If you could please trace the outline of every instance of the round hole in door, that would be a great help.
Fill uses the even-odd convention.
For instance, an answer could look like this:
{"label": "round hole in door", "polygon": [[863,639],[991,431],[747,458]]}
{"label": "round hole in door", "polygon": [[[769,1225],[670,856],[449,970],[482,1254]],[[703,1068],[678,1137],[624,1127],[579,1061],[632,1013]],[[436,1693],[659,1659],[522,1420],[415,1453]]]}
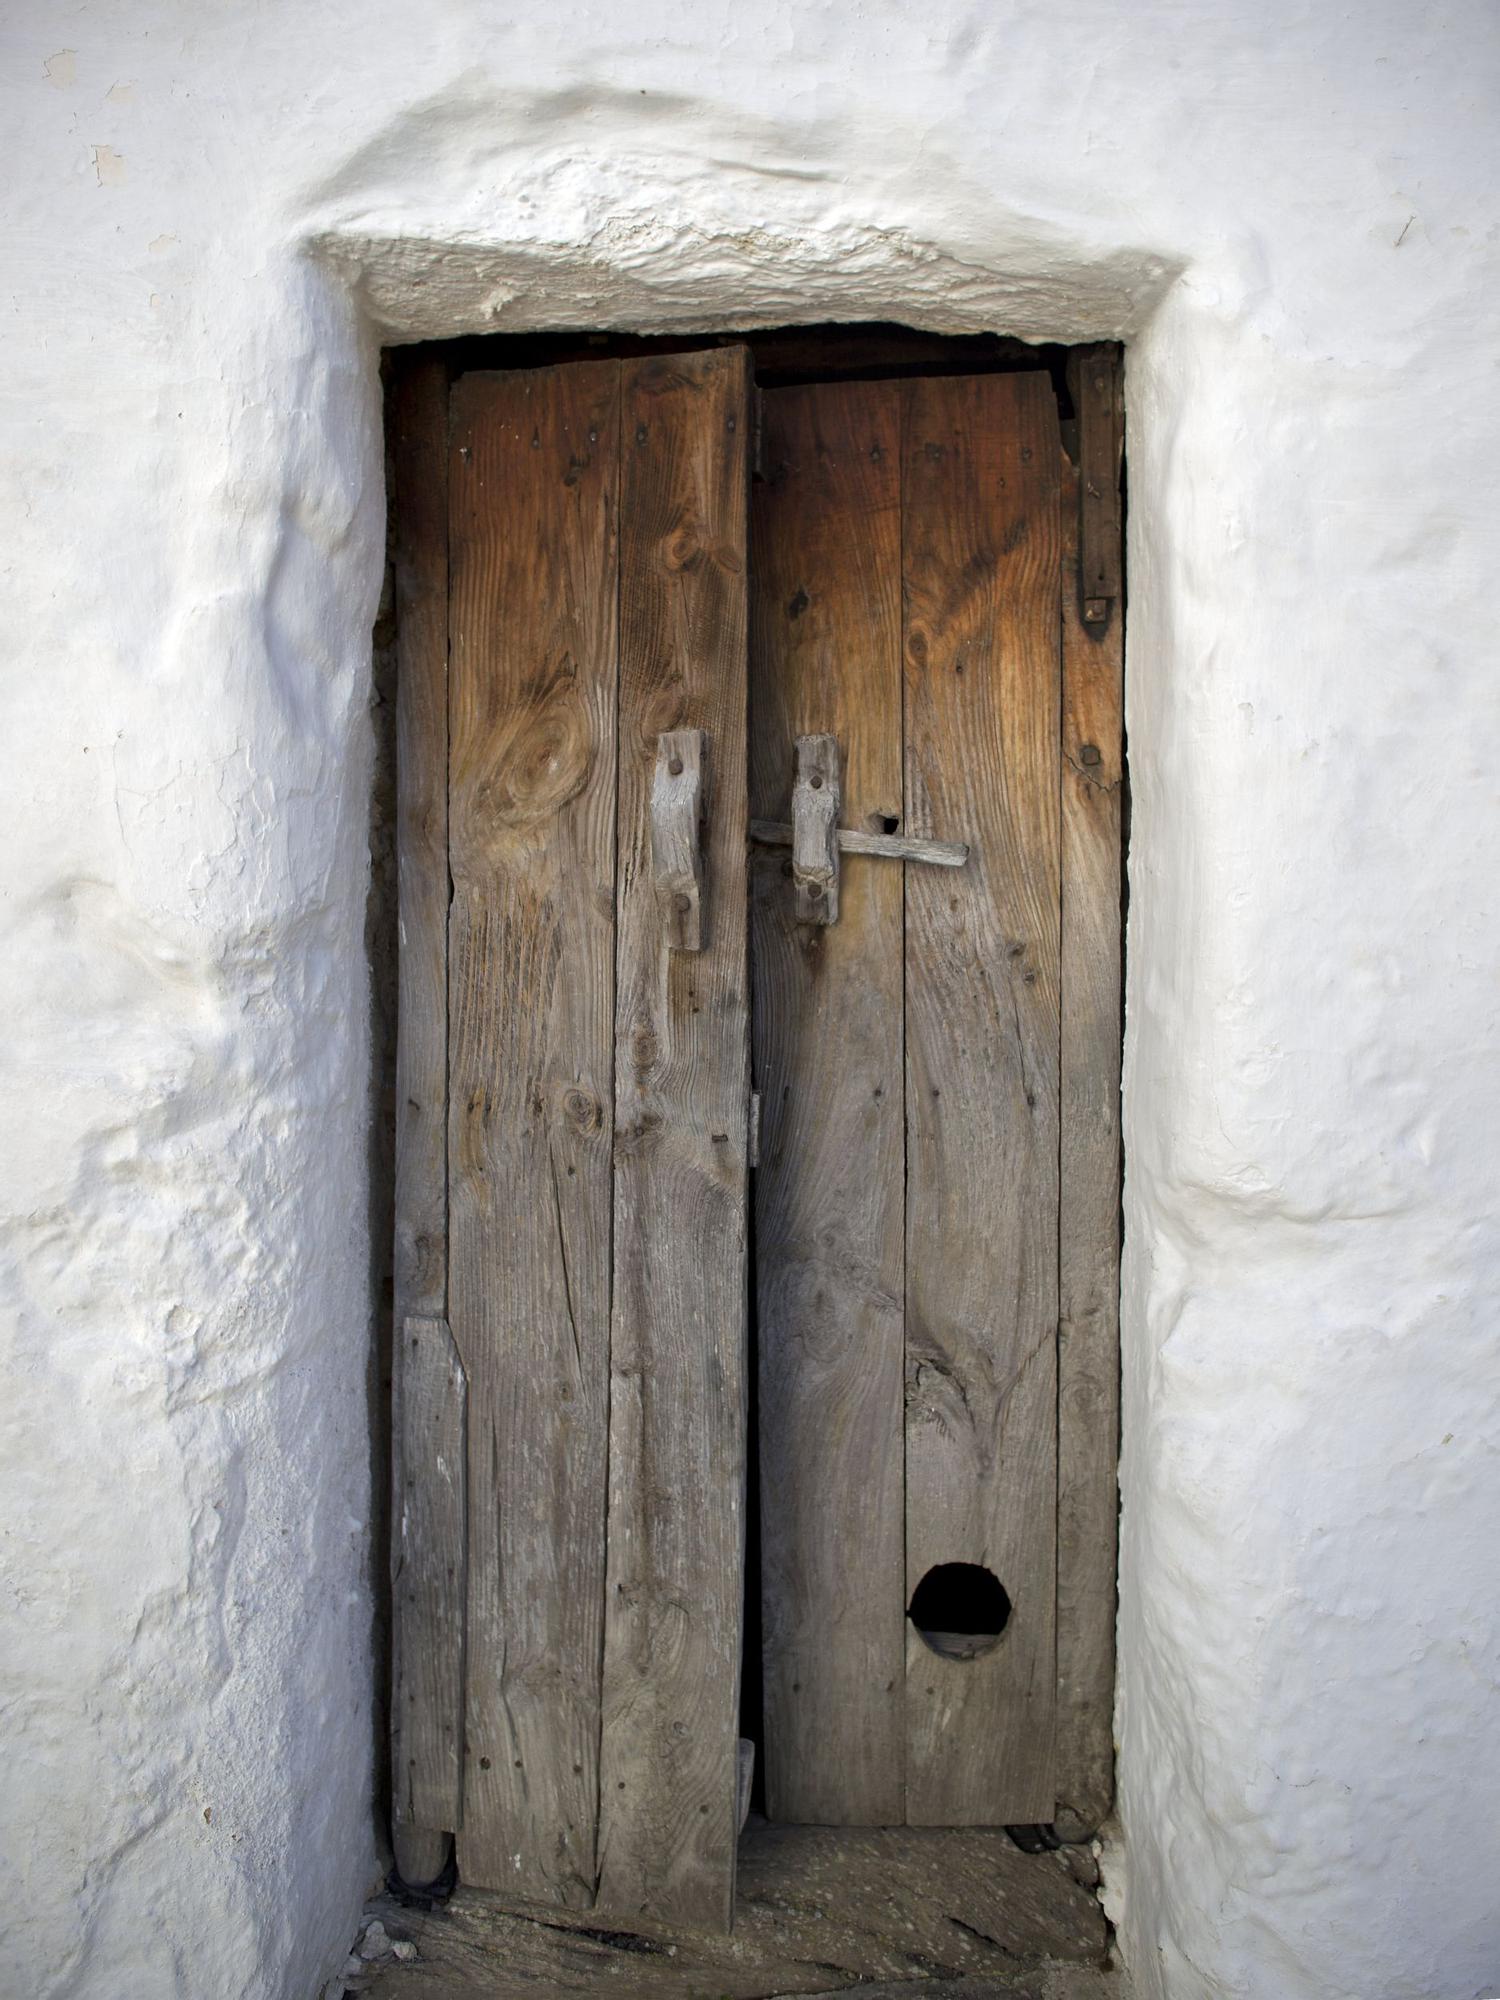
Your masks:
{"label": "round hole in door", "polygon": [[908,1615],[922,1640],[937,1656],[966,1662],[992,1651],[1001,1638],[1011,1614],[1011,1601],[1004,1586],[987,1567],[968,1563],[949,1563],[935,1566],[922,1577],[912,1595]]}

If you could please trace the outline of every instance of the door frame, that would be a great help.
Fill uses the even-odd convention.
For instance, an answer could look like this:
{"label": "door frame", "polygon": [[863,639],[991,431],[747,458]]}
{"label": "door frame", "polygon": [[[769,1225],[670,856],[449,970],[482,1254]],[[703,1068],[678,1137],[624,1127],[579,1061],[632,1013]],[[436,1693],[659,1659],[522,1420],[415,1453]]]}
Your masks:
{"label": "door frame", "polygon": [[[1112,1728],[1119,1382],[1120,1024],[1123,1004],[1124,856],[1128,801],[1123,733],[1123,413],[1121,352],[1114,344],[1052,349],[990,336],[948,337],[895,328],[796,328],[667,338],[631,335],[487,336],[396,350],[388,371],[388,435],[392,475],[395,733],[410,740],[423,726],[412,654],[434,644],[432,591],[408,560],[414,533],[420,533],[424,446],[399,413],[444,386],[472,367],[550,366],[561,360],[744,342],[756,352],[757,376],[768,384],[843,374],[930,374],[1047,366],[1074,407],[1060,427],[1077,485],[1063,512],[1076,531],[1071,553],[1078,582],[1065,596],[1063,663],[1063,1031],[1064,1173],[1059,1238],[1067,1232],[1068,1102],[1096,1128],[1087,1164],[1089,1243],[1060,1241],[1058,1717],[1072,1713],[1080,1751],[1055,1824],[1062,1838],[1086,1838],[1106,1817],[1114,1796]],[[1118,889],[1111,935],[1069,933],[1067,889],[1070,828],[1096,870],[1107,861]],[[1075,1035],[1107,1005],[1115,1026],[1107,1075],[1068,1072],[1070,962],[1074,998],[1087,994],[1087,1007],[1072,1016]],[[397,783],[398,844],[431,844],[447,831],[443,811],[431,797],[405,796]],[[406,1824],[397,1849],[398,1872],[410,1882],[436,1880],[446,1864],[446,1847]],[[430,1254],[420,1215],[412,1212],[395,1223],[396,1268],[419,1285]],[[389,1441],[393,1482],[400,1481],[399,1404]],[[1109,1203],[1108,1255],[1097,1255],[1104,1203]],[[1105,392],[1091,394],[1089,368],[1101,369]],[[400,1187],[402,1146],[397,1144],[395,1180]],[[1065,1574],[1064,1543],[1076,1567]]]}

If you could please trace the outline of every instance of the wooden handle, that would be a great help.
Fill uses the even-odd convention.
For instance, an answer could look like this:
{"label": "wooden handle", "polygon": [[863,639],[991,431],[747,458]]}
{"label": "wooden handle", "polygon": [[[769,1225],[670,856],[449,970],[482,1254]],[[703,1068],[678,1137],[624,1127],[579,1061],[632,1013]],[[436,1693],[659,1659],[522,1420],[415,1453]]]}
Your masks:
{"label": "wooden handle", "polygon": [[793,870],[797,918],[799,922],[831,924],[837,921],[839,902],[839,857],[838,820],[841,801],[841,762],[837,738],[828,734],[810,734],[797,737],[793,801]]}
{"label": "wooden handle", "polygon": [[678,730],[659,734],[650,808],[654,880],[668,948],[696,952],[703,948],[703,831],[707,810],[707,734],[701,730]]}

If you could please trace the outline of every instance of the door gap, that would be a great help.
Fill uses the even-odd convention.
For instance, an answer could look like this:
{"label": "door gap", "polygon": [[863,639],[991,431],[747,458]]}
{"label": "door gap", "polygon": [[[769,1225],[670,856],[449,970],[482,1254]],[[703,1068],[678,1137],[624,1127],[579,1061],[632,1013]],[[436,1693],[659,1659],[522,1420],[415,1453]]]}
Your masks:
{"label": "door gap", "polygon": [[689,353],[716,346],[744,346],[750,350],[756,385],[764,390],[838,381],[870,381],[1022,372],[1045,370],[1050,378],[1066,443],[1073,437],[1076,414],[1068,363],[1077,350],[1058,342],[1031,342],[994,333],[940,334],[894,322],[825,323],[728,330],[707,334],[644,335],[619,331],[582,332],[567,330],[468,336],[446,342],[416,343],[400,352],[413,360],[431,353],[441,354],[453,380],[467,372],[555,367],[573,361]]}

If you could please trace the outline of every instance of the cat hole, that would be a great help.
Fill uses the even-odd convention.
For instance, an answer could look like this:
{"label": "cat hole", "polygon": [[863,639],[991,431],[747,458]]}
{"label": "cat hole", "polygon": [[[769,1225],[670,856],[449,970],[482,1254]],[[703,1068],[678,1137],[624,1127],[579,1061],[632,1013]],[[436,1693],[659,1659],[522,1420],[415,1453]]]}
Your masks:
{"label": "cat hole", "polygon": [[967,1563],[947,1563],[930,1568],[915,1587],[907,1614],[924,1643],[938,1656],[955,1661],[970,1661],[992,1651],[999,1642],[1011,1616],[1011,1600],[1001,1581],[986,1567]]}

